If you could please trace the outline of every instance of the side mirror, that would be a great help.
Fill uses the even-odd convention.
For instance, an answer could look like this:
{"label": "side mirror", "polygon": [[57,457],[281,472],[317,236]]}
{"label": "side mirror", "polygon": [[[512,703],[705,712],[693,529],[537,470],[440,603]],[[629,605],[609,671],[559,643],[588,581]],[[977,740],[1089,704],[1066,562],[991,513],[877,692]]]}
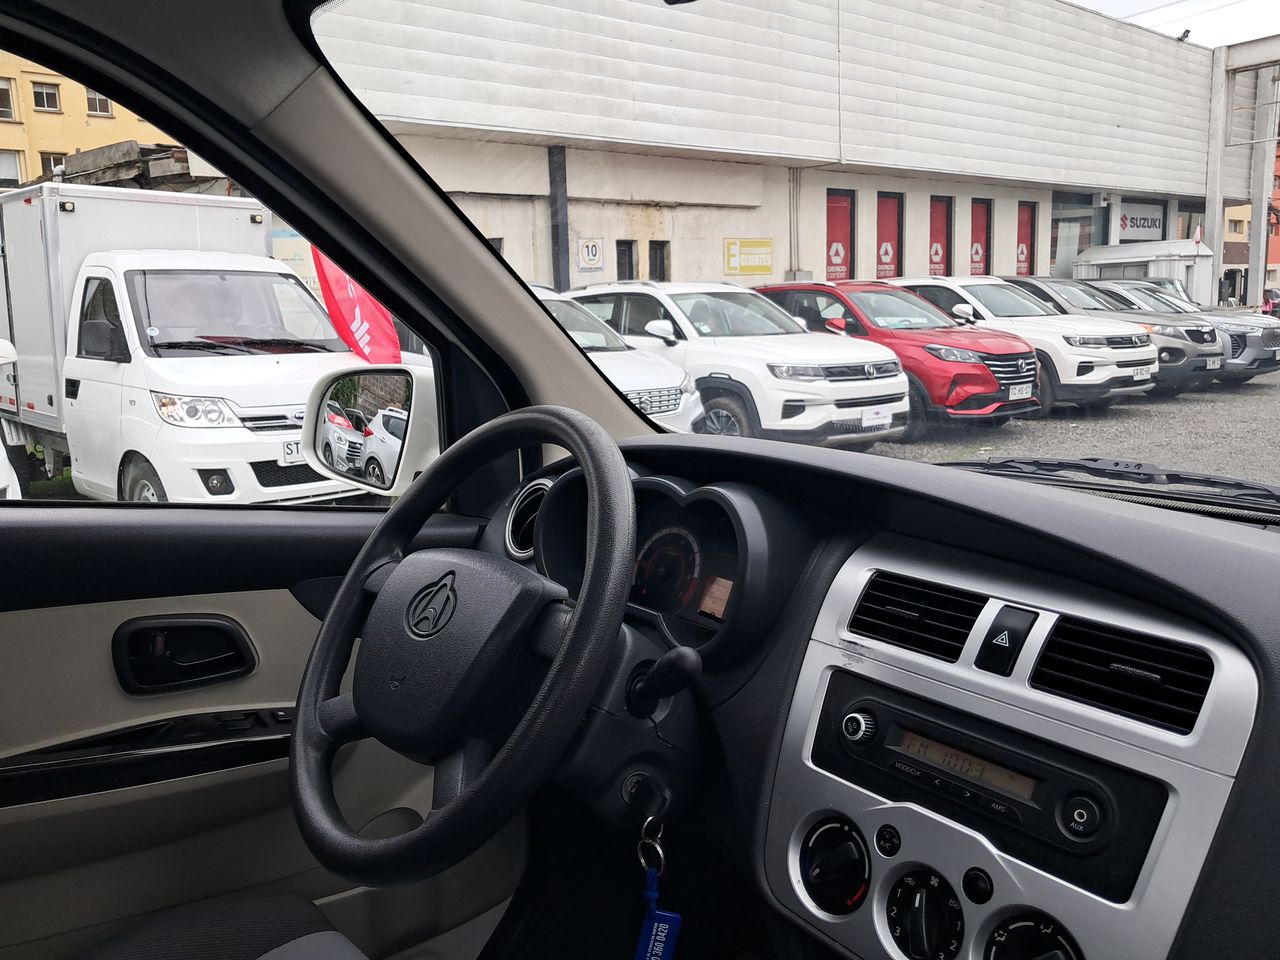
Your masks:
{"label": "side mirror", "polygon": [[658,319],[650,321],[644,327],[645,333],[663,340],[667,346],[674,346],[678,343],[673,323],[669,320]]}
{"label": "side mirror", "polygon": [[[434,375],[430,366],[408,365],[362,366],[322,378],[313,386],[307,406],[303,430],[303,453],[309,465],[321,474],[367,491],[387,496],[400,496],[439,452],[439,430],[436,416]],[[367,425],[357,428],[347,411],[357,411]]]}
{"label": "side mirror", "polygon": [[951,312],[954,317],[964,323],[975,323],[976,321],[973,308],[969,303],[960,303],[953,306]]}
{"label": "side mirror", "polygon": [[131,359],[129,349],[120,329],[108,320],[86,320],[80,327],[79,355],[83,357],[119,363],[128,363]]}
{"label": "side mirror", "polygon": [[17,351],[13,344],[7,340],[0,339],[0,367],[17,362]]}
{"label": "side mirror", "polygon": [[847,324],[845,319],[841,317],[826,319],[825,324],[826,329],[834,334],[844,335],[847,331]]}

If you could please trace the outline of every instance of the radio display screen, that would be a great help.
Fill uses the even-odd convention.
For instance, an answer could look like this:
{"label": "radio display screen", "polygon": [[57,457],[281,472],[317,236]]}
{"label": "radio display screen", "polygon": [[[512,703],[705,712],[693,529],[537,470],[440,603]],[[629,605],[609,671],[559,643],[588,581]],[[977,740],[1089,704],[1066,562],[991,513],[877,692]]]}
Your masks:
{"label": "radio display screen", "polygon": [[1037,784],[1034,779],[974,755],[906,729],[898,729],[896,741],[887,744],[892,748],[946,770],[970,782],[994,788],[1008,794],[1030,800]]}

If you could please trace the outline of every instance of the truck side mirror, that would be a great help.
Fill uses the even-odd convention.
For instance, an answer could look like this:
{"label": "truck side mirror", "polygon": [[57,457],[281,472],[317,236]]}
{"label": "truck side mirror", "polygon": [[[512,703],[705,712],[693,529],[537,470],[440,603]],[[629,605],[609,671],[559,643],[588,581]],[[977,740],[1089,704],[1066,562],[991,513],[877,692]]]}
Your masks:
{"label": "truck side mirror", "polygon": [[81,325],[79,351],[82,357],[127,364],[131,359],[127,344],[119,327],[106,320],[97,319],[84,321]]}
{"label": "truck side mirror", "polygon": [[667,346],[674,346],[678,343],[675,333],[674,324],[669,320],[660,319],[647,322],[644,329],[647,334],[663,340]]}
{"label": "truck side mirror", "polygon": [[0,367],[17,362],[17,351],[13,344],[7,340],[0,339]]}

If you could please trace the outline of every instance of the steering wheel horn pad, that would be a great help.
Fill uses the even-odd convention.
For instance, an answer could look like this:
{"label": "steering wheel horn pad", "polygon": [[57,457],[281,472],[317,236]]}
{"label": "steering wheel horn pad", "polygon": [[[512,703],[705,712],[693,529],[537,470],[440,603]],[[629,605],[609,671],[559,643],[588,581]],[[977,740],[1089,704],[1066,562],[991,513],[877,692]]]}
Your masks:
{"label": "steering wheel horn pad", "polygon": [[549,604],[566,598],[566,590],[507,558],[466,549],[437,549],[415,552],[402,559],[380,590],[365,623],[356,660],[353,691],[355,709],[368,732],[379,741],[404,755],[434,762],[456,748],[468,731],[467,721],[479,693],[517,646],[525,643]]}

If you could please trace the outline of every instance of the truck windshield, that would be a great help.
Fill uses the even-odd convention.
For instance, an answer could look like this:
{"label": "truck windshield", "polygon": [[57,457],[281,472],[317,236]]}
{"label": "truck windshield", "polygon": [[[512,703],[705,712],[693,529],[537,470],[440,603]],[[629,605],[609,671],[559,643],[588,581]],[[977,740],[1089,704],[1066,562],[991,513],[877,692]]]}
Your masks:
{"label": "truck windshield", "polygon": [[349,349],[337,334],[322,307],[296,278],[283,274],[238,271],[178,270],[127,270],[126,285],[142,344],[152,356],[278,354],[309,352],[343,352]]}

